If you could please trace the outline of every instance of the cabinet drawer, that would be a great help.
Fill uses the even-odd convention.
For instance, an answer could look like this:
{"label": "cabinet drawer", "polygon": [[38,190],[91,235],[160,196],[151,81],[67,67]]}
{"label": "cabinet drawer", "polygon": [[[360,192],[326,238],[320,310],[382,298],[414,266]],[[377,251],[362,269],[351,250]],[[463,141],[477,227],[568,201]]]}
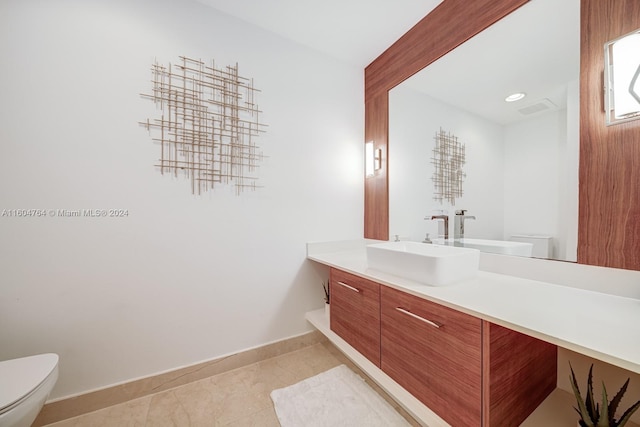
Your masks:
{"label": "cabinet drawer", "polygon": [[336,269],[331,269],[330,278],[331,305],[330,324],[331,329],[377,366],[380,367],[380,285],[376,283]]}
{"label": "cabinet drawer", "polygon": [[482,320],[394,289],[383,286],[381,292],[381,369],[451,425],[456,426],[480,426],[482,417],[482,364],[481,360],[482,336]]}

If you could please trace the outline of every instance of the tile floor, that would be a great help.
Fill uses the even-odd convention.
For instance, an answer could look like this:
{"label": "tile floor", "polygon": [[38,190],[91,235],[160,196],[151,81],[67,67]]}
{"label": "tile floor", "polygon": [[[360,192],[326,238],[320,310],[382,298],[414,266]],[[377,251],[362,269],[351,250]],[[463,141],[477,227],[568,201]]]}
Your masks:
{"label": "tile floor", "polygon": [[220,426],[239,427],[278,427],[279,425],[270,396],[272,390],[294,384],[304,379],[325,371],[340,364],[345,364],[367,380],[370,385],[382,395],[414,426],[420,425],[397,405],[329,342],[325,341],[320,343],[289,353],[188,384],[80,416],[48,425],[48,427],[143,427],[147,426],[210,427]]}

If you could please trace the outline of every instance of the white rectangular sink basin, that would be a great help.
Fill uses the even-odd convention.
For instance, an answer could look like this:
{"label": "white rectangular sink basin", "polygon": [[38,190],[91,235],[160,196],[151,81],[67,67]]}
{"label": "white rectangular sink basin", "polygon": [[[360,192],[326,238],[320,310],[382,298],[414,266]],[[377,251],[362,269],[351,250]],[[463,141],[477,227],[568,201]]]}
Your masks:
{"label": "white rectangular sink basin", "polygon": [[377,270],[429,285],[440,286],[451,284],[457,281],[474,277],[478,271],[479,263],[479,250],[468,248],[446,246],[405,241],[370,244],[366,248],[368,267]]}
{"label": "white rectangular sink basin", "polygon": [[532,257],[533,245],[530,243],[484,239],[462,238],[454,241],[450,240],[445,242],[444,239],[435,239],[433,243],[445,245],[452,245],[457,247],[461,247],[478,249],[482,252],[517,256]]}

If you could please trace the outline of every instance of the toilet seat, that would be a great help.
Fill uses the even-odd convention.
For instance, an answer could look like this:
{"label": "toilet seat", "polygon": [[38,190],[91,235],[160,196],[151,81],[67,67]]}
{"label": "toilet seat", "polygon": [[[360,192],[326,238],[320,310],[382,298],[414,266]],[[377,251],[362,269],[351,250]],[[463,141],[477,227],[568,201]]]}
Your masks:
{"label": "toilet seat", "polygon": [[4,361],[0,361],[0,414],[7,412],[24,400],[37,390],[52,374],[57,373],[58,354],[49,353]]}

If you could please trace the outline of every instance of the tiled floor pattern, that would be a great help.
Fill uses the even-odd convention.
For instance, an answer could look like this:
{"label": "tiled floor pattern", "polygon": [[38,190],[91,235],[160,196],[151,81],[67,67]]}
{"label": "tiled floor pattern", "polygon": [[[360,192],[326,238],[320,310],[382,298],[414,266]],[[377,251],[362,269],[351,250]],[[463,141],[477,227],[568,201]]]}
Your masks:
{"label": "tiled floor pattern", "polygon": [[[232,427],[278,427],[279,425],[270,396],[272,390],[294,384],[304,379],[325,371],[340,364],[345,364],[366,379],[365,375],[329,342],[323,342],[296,351],[155,394],[73,418],[48,425],[48,427],[142,427],[150,426],[207,427],[227,426]],[[367,377],[367,382],[382,395],[414,426],[420,425],[393,402],[371,381]]]}

